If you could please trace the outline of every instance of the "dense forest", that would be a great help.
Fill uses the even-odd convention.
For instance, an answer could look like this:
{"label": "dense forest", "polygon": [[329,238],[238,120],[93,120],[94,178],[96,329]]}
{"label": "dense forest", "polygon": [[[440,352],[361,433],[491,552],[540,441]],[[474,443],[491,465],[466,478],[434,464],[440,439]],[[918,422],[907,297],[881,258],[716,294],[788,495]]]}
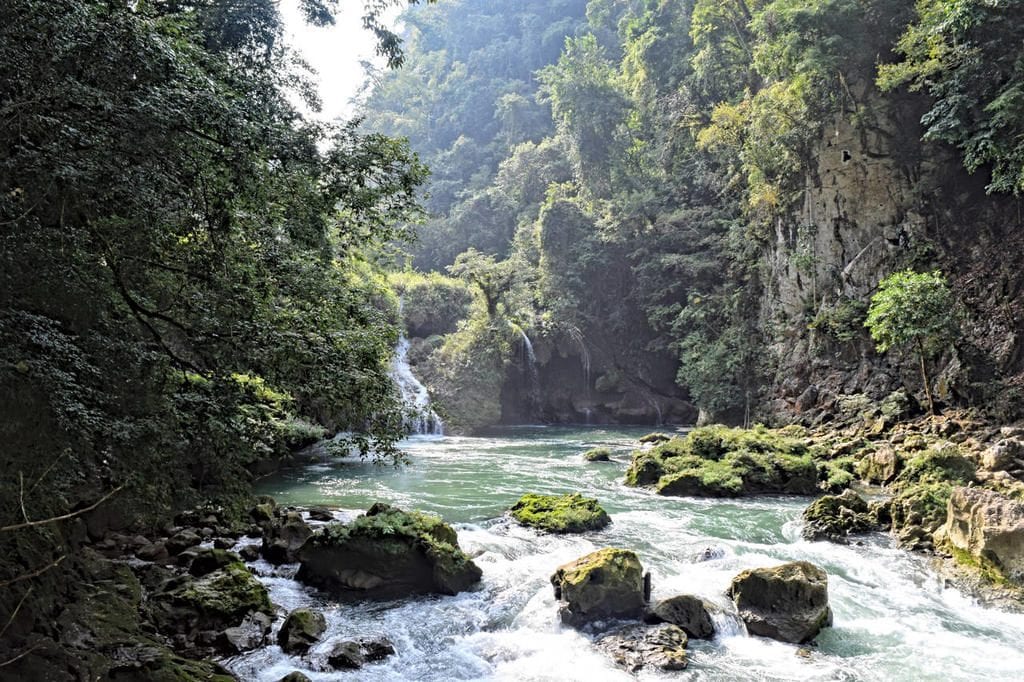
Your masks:
{"label": "dense forest", "polygon": [[[513,11],[498,2],[450,2],[410,10],[404,17],[408,50],[406,68],[380,75],[365,104],[365,128],[407,138],[433,172],[425,188],[427,219],[406,263],[412,271],[447,273],[481,288],[489,302],[489,316],[462,311],[467,327],[447,337],[427,328],[412,355],[436,398],[464,428],[508,421],[695,421],[789,420],[812,407],[829,407],[842,394],[865,394],[876,400],[905,385],[922,397],[912,355],[877,355],[863,322],[871,294],[882,278],[901,269],[941,270],[953,281],[963,318],[954,344],[937,350],[941,400],[996,410],[1005,418],[1019,415],[1020,354],[1014,331],[1020,286],[1015,249],[991,249],[1018,240],[1020,174],[1019,9],[1006,3],[810,2],[585,2],[525,3]],[[542,399],[532,390],[519,330],[535,345]],[[432,280],[439,299],[456,284]],[[479,359],[463,371],[465,352]]]}
{"label": "dense forest", "polygon": [[[0,8],[0,413],[0,678],[23,679],[221,679],[212,637],[255,613],[247,601],[216,621],[201,589],[99,561],[97,551],[147,553],[147,534],[163,531],[160,560],[174,566],[173,539],[207,528],[204,544],[252,533],[270,564],[294,563],[311,532],[300,513],[252,496],[254,482],[314,450],[395,465],[406,459],[401,443],[417,420],[394,367],[407,361],[449,434],[476,434],[500,424],[704,425],[848,428],[863,417],[881,434],[897,420],[941,413],[970,415],[971,424],[1007,424],[1024,418],[1024,243],[1020,197],[1024,184],[1024,5],[1011,0],[436,0],[365,0],[362,21],[377,41],[380,66],[367,65],[367,83],[352,121],[320,122],[316,75],[286,40],[277,0],[6,0]],[[753,439],[714,427],[691,440],[652,438],[653,450],[634,459],[626,482],[676,496],[840,492],[871,468],[853,461],[881,448],[795,438],[796,430]],[[946,452],[941,478],[887,479],[905,499],[888,522],[907,547],[928,549],[956,483],[974,482]],[[375,504],[357,532],[414,535],[432,559],[458,545],[453,529]],[[787,464],[754,486],[727,456],[774,449]],[[270,618],[268,594],[240,563],[216,565]],[[443,569],[445,595],[481,571],[460,551]],[[306,22],[321,27],[334,23],[338,0],[297,0]],[[136,602],[103,611],[115,584],[134,584]],[[135,629],[78,631],[68,623],[130,621]],[[1004,456],[999,486],[1024,461]],[[395,27],[382,17],[401,6]]]}

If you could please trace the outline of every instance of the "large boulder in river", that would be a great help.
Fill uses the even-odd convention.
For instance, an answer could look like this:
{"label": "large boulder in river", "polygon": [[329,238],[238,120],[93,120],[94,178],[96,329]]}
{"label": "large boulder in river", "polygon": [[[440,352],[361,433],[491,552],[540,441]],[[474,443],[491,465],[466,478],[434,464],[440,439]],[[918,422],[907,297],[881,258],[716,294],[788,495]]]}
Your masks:
{"label": "large boulder in river", "polygon": [[311,536],[297,553],[301,565],[296,577],[301,581],[326,590],[341,599],[395,598],[415,594],[438,593],[452,595],[469,588],[480,580],[482,572],[459,547],[455,530],[436,517],[415,512],[407,512],[379,503],[348,525],[330,524]]}
{"label": "large boulder in river", "polygon": [[592,621],[610,618],[639,618],[643,613],[646,602],[645,578],[642,566],[636,554],[629,550],[606,548],[587,555],[558,568],[551,578],[556,599],[560,600],[559,614],[563,622],[569,625],[578,626]]}
{"label": "large boulder in river", "polygon": [[685,669],[688,663],[686,649],[688,642],[687,634],[679,627],[668,623],[654,626],[634,625],[610,633],[597,640],[597,647],[608,653],[617,664],[630,672],[636,672],[644,668],[653,668],[665,671],[677,671]]}
{"label": "large boulder in river", "polygon": [[941,532],[941,536],[950,547],[984,568],[994,568],[1004,577],[1019,583],[1024,582],[1024,503],[1011,499],[992,490],[975,487],[958,487],[953,489],[948,504],[947,521]]}
{"label": "large boulder in river", "polygon": [[768,568],[761,568],[743,571],[733,579],[728,592],[732,598],[749,633],[791,643],[804,643],[814,638],[824,626],[831,625],[832,616],[828,601],[827,576],[824,570],[808,562],[801,561]]}
{"label": "large boulder in river", "polygon": [[273,564],[294,563],[297,559],[297,552],[314,532],[303,519],[300,513],[292,511],[284,514],[282,518],[275,518],[265,524],[260,552],[267,561]]}
{"label": "large boulder in river", "polygon": [[521,524],[544,531],[555,533],[575,533],[601,529],[610,524],[610,517],[595,499],[585,498],[579,494],[559,495],[542,495],[529,493],[522,496],[510,510],[512,517]]}
{"label": "large boulder in river", "polygon": [[868,532],[876,527],[867,502],[852,490],[848,489],[840,495],[826,495],[816,500],[803,511],[803,518],[805,525],[801,533],[806,540],[828,540],[839,543],[847,543],[847,535]]}
{"label": "large boulder in river", "polygon": [[705,602],[698,597],[690,595],[679,595],[656,602],[645,615],[644,620],[649,623],[668,623],[682,628],[688,636],[697,639],[709,639],[713,636],[715,629]]}
{"label": "large boulder in river", "polygon": [[284,652],[290,654],[300,654],[304,653],[321,638],[327,627],[326,620],[322,613],[306,608],[298,608],[288,614],[278,633],[278,642]]}

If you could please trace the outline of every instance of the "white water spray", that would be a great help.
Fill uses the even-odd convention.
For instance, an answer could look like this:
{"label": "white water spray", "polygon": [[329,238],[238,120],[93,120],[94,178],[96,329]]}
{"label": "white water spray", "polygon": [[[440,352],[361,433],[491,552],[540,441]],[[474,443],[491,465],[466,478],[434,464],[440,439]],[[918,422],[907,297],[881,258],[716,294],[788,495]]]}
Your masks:
{"label": "white water spray", "polygon": [[530,391],[529,395],[530,403],[530,408],[534,417],[539,410],[541,399],[541,394],[538,369],[534,349],[531,341],[524,330],[520,329],[519,330],[523,343],[524,358],[530,383]]}
{"label": "white water spray", "polygon": [[392,363],[391,375],[400,393],[406,412],[405,424],[408,431],[416,435],[444,435],[444,422],[430,406],[430,400],[428,390],[414,375],[408,362],[408,352],[410,343],[403,333],[399,338]]}

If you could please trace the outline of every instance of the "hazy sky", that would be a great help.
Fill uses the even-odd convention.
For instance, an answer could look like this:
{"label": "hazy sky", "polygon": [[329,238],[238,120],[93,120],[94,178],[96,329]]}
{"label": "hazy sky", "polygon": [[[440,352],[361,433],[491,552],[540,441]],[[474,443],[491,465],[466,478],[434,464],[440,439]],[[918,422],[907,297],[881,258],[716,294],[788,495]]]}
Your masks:
{"label": "hazy sky", "polygon": [[289,43],[300,52],[309,64],[316,70],[323,104],[322,119],[351,116],[353,110],[350,101],[363,83],[364,78],[360,63],[361,59],[384,63],[374,56],[375,44],[373,34],[362,27],[362,3],[358,0],[343,0],[335,26],[320,28],[306,24],[299,13],[297,0],[284,0],[280,7]]}

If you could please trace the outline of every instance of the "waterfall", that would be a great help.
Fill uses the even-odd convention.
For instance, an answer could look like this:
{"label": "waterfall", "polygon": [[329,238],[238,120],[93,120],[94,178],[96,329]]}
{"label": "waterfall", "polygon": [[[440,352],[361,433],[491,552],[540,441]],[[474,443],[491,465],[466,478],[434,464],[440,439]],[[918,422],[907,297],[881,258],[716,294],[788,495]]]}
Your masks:
{"label": "waterfall", "polygon": [[568,334],[578,345],[581,353],[580,360],[583,372],[584,390],[589,399],[590,388],[591,360],[589,351],[587,347],[582,333],[578,327],[572,326],[568,328]]}
{"label": "waterfall", "polygon": [[535,416],[539,411],[541,399],[539,376],[534,349],[531,341],[525,331],[520,328],[519,330],[523,343],[524,358],[530,383],[530,393],[529,393],[531,416]]}
{"label": "waterfall", "polygon": [[444,422],[430,407],[429,393],[426,388],[413,374],[408,362],[408,352],[410,344],[403,332],[399,338],[392,363],[391,375],[400,393],[406,412],[405,422],[406,428],[411,434],[422,435],[444,435]]}

